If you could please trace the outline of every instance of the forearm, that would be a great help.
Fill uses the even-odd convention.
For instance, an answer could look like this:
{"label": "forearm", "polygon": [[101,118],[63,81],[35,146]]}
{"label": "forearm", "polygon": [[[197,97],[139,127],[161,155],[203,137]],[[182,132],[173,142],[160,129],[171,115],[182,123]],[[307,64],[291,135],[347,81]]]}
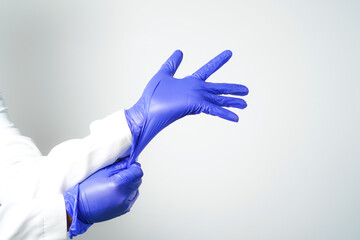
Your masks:
{"label": "forearm", "polygon": [[132,140],[132,135],[129,128],[123,110],[110,115],[104,119],[93,122],[90,126],[90,134],[86,137],[82,139],[75,139],[67,141],[58,145],[50,152],[48,156],[42,156],[34,144],[30,139],[19,134],[3,135],[0,136],[0,143],[3,139],[5,145],[0,148],[0,168],[1,172],[0,177],[0,190],[7,191],[13,195],[19,194],[7,188],[5,182],[12,181],[15,188],[20,188],[24,190],[21,195],[31,198],[41,197],[50,194],[54,194],[63,193],[70,188],[79,183],[96,171],[114,162],[119,158],[126,157],[130,152]]}
{"label": "forearm", "polygon": [[[119,158],[127,157],[131,148],[132,135],[129,129],[123,112],[118,112],[102,120],[94,122],[90,127],[91,131],[90,135],[82,139],[76,139],[67,141],[57,146],[50,152],[48,156],[42,156],[35,158],[32,157],[17,165],[15,171],[17,177],[15,185],[27,190],[28,196],[33,198],[53,194],[64,193],[70,188],[79,183],[98,170],[114,162]],[[14,172],[5,173],[0,176],[0,180],[8,177],[13,179]]]}
{"label": "forearm", "polygon": [[90,135],[82,139],[76,139],[65,142],[55,147],[46,158],[48,165],[48,169],[42,173],[48,176],[46,179],[51,179],[53,182],[52,186],[59,189],[62,194],[70,188],[79,183],[96,171],[115,162],[119,158],[123,158],[129,155],[132,142],[132,135],[126,121],[123,109],[103,119],[93,122],[90,126]]}

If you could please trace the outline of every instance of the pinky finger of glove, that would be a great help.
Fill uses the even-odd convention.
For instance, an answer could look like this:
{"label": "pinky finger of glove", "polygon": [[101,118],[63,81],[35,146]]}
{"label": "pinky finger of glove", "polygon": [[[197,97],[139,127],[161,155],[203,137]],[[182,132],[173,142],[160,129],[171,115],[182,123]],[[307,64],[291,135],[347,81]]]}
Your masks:
{"label": "pinky finger of glove", "polygon": [[208,103],[203,107],[202,112],[210,115],[217,116],[226,120],[232,121],[234,122],[238,122],[239,119],[237,115],[233,112],[224,108],[218,106],[211,103]]}

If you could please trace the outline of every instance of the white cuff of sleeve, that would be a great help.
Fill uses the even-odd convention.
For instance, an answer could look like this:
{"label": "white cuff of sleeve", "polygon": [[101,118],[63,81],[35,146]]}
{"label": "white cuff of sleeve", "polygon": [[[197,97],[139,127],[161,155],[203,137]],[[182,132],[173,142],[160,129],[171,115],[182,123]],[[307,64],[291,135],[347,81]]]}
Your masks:
{"label": "white cuff of sleeve", "polygon": [[[121,144],[118,146],[118,153],[120,153],[119,158],[127,157],[130,153],[132,142],[132,134],[128,125],[125,115],[124,108],[100,120],[97,120],[91,123],[90,128],[91,135],[97,136],[100,139],[107,139],[107,141],[116,139],[116,141],[113,141]],[[119,141],[119,136],[121,136],[121,141]]]}
{"label": "white cuff of sleeve", "polygon": [[60,194],[55,197],[49,198],[45,198],[43,204],[44,227],[44,240],[52,240],[59,239],[63,240],[67,238],[67,228],[66,211],[64,199],[62,194]]}

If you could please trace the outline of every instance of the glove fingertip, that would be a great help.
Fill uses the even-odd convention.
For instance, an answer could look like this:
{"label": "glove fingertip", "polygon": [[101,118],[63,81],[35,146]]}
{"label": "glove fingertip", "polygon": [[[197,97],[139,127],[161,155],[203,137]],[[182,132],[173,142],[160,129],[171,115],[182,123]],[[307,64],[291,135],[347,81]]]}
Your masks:
{"label": "glove fingertip", "polygon": [[141,168],[141,164],[139,162],[135,162],[131,164],[134,165],[140,168]]}
{"label": "glove fingertip", "polygon": [[238,122],[239,120],[239,118],[235,113],[233,114],[230,116],[229,116],[228,120],[235,122]]}
{"label": "glove fingertip", "polygon": [[176,53],[178,56],[182,58],[183,57],[183,53],[180,49],[176,49],[178,50],[175,50],[174,55]]}
{"label": "glove fingertip", "polygon": [[143,177],[143,172],[141,167],[139,163],[133,163],[133,165],[132,163],[128,169],[129,170],[129,174],[133,176],[134,180],[135,179]]}
{"label": "glove fingertip", "polygon": [[232,52],[232,51],[228,49],[229,50],[225,50],[223,53],[226,57],[231,58],[233,53]]}
{"label": "glove fingertip", "polygon": [[239,120],[239,118],[237,114],[229,110],[225,109],[223,109],[223,112],[221,116],[218,117],[220,117],[227,120],[234,122],[238,122]]}
{"label": "glove fingertip", "polygon": [[241,91],[244,96],[247,95],[248,95],[249,91],[249,90],[246,86],[242,85],[241,90]]}
{"label": "glove fingertip", "polygon": [[241,109],[245,109],[247,106],[247,102],[245,100],[241,99],[242,100],[241,103]]}

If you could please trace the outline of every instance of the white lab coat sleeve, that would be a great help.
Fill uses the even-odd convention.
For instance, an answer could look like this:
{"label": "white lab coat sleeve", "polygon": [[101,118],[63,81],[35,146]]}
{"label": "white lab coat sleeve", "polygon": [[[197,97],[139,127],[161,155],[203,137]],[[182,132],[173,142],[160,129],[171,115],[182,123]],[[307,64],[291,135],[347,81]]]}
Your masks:
{"label": "white lab coat sleeve", "polygon": [[93,122],[90,126],[90,135],[82,139],[78,139],[70,140],[59,145],[52,149],[48,156],[37,162],[35,167],[44,178],[43,182],[46,186],[50,186],[55,190],[62,193],[83,180],[98,170],[113,163],[117,160],[129,156],[132,143],[132,135],[126,120],[124,110],[120,110],[101,120]]}
{"label": "white lab coat sleeve", "polygon": [[52,197],[29,199],[24,199],[20,201],[2,202],[0,208],[0,239],[7,240],[21,240],[25,239],[34,240],[55,240],[59,239],[63,240],[67,238],[67,233],[66,214],[63,196],[59,194]]}
{"label": "white lab coat sleeve", "polygon": [[[90,134],[86,137],[82,139],[73,139],[62,143],[53,148],[47,156],[42,156],[36,146],[31,139],[23,136],[18,131],[8,119],[6,109],[0,94],[0,120],[0,161],[0,172],[15,180],[24,188],[26,184],[26,192],[33,197],[40,196],[38,194],[63,193],[98,170],[113,163],[118,159],[124,158],[130,154],[132,139],[132,135],[130,130],[123,110],[114,113],[101,120],[94,121],[90,126]],[[4,173],[6,168],[14,169],[15,173]]]}
{"label": "white lab coat sleeve", "polygon": [[[36,148],[32,141],[17,134],[7,134],[4,141],[4,135],[0,136],[0,143],[2,138],[4,143],[0,145],[5,146],[4,152],[0,151],[1,162],[5,159],[11,159],[10,164],[6,161],[6,167],[0,162],[0,179],[5,178],[9,181],[11,178],[13,186],[23,189],[25,195],[31,197],[45,196],[51,194],[63,193],[98,170],[113,163],[118,159],[124,158],[130,154],[132,142],[132,136],[125,117],[124,110],[120,110],[101,120],[93,122],[90,126],[90,134],[82,139],[73,139],[62,143],[53,148],[47,156],[36,155],[36,151],[30,150]],[[12,147],[13,151],[9,151]],[[15,152],[17,148],[19,152]]]}
{"label": "white lab coat sleeve", "polygon": [[[30,138],[21,135],[8,118],[6,109],[0,94],[0,204],[0,239],[65,239],[64,235],[66,220],[65,216],[66,212],[62,193],[70,188],[101,168],[106,166],[121,158],[128,156],[131,150],[132,136],[125,117],[124,110],[113,113],[104,119],[93,122],[90,126],[90,133],[86,138],[69,140],[56,146],[47,156],[43,156]],[[49,196],[59,196],[53,201],[49,200]]]}

